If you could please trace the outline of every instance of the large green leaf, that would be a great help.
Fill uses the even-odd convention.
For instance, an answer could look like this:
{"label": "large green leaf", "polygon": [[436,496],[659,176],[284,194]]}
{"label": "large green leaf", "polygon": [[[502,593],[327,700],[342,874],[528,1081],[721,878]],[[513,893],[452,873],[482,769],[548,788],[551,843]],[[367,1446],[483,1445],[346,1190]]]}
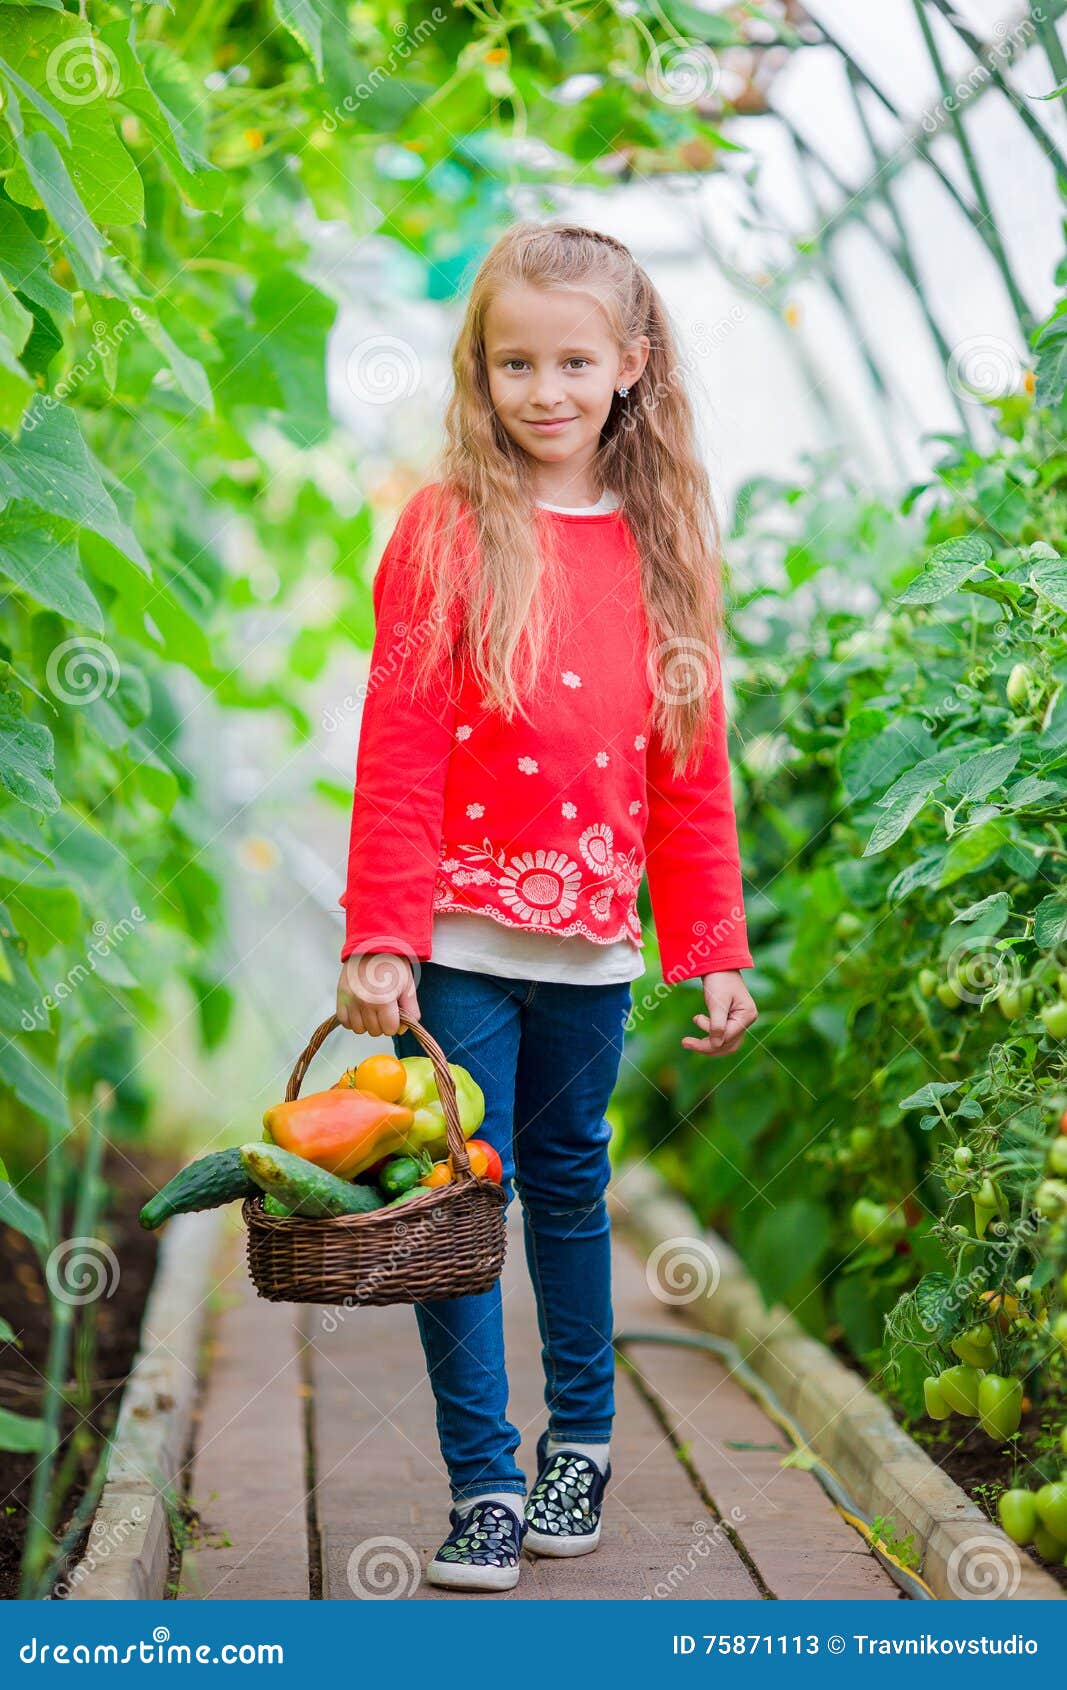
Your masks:
{"label": "large green leaf", "polygon": [[0,1408],[0,1450],[25,1454],[42,1452],[45,1427],[43,1419],[24,1416],[7,1409]]}
{"label": "large green leaf", "polygon": [[951,794],[977,800],[983,799],[1003,784],[1016,766],[1021,755],[1021,746],[1017,743],[993,746],[964,760],[947,775],[946,791]]}
{"label": "large green leaf", "polygon": [[30,408],[20,436],[13,440],[0,439],[0,493],[9,498],[24,500],[46,512],[101,535],[148,574],[148,564],[139,541],[123,521],[82,438],[76,418],[70,408],[39,397]]}
{"label": "large green leaf", "polygon": [[323,71],[322,44],[322,20],[317,0],[273,0],[274,10],[279,20],[293,36],[311,59],[321,80]]}
{"label": "large green leaf", "polygon": [[[43,97],[58,107],[69,129],[69,142],[59,142],[63,166],[88,217],[98,224],[130,225],[144,220],[144,197],[140,174],[116,132],[111,103],[121,87],[121,71],[113,51],[77,16],[65,11],[39,15],[28,13],[4,19],[4,54],[15,70]],[[26,178],[17,168],[8,184],[13,199],[22,200],[29,181],[42,192],[24,152]],[[39,112],[33,117],[24,107],[23,120],[27,130],[46,121]],[[57,217],[68,236],[72,231]]]}
{"label": "large green leaf", "polygon": [[770,1303],[784,1296],[816,1268],[829,1242],[829,1221],[825,1207],[811,1200],[801,1197],[778,1202],[759,1219],[750,1243],[749,1260],[766,1302]]}
{"label": "large green leaf", "polygon": [[53,784],[54,752],[52,736],[46,728],[25,716],[20,695],[14,688],[8,687],[0,693],[0,782],[13,797],[42,814],[49,814],[60,806],[60,797]]}
{"label": "large green leaf", "polygon": [[4,195],[0,184],[0,273],[13,288],[48,311],[61,316],[69,316],[73,307],[70,294],[56,283],[48,273],[51,262],[47,249],[31,231],[21,210]]}
{"label": "large green leaf", "polygon": [[926,729],[913,718],[903,717],[892,721],[885,710],[872,707],[860,710],[849,721],[847,734],[841,745],[839,759],[841,778],[852,800],[857,803],[898,777],[931,751],[934,743]]}
{"label": "large green leaf", "polygon": [[[63,1071],[46,1052],[46,1048],[38,1036],[36,1047],[13,1039],[0,1042],[0,1087],[13,1092],[20,1102],[43,1122],[67,1134],[72,1128],[65,1089]],[[6,1218],[2,1203],[0,1203],[0,1218]],[[30,1054],[34,1049],[41,1054]]]}
{"label": "large green leaf", "polygon": [[3,277],[0,281],[0,341],[5,342],[13,354],[21,354],[33,327],[33,315],[19,301],[13,288]]}
{"label": "large green leaf", "polygon": [[1054,408],[1061,403],[1067,384],[1067,316],[1061,314],[1062,308],[1044,326],[1034,342],[1037,359],[1037,375],[1035,395],[1035,404],[1040,407]]}
{"label": "large green leaf", "polygon": [[[27,935],[19,932],[19,925],[8,908],[0,902],[0,947],[4,960],[3,977],[0,977],[0,1027],[12,1031],[27,1027],[25,1017],[33,1012],[41,996],[41,988],[26,961],[20,941],[26,939]],[[48,1025],[47,1016],[38,1025],[43,1027]]]}
{"label": "large green leaf", "polygon": [[82,575],[74,525],[15,502],[0,518],[0,572],[37,603],[57,612],[67,620],[85,625],[97,632],[103,632],[104,621],[100,606]]}
{"label": "large green leaf", "polygon": [[0,334],[0,429],[13,432],[19,428],[32,394],[36,391],[36,387],[25,368],[11,349],[10,343]]}
{"label": "large green leaf", "polygon": [[136,15],[104,25],[99,31],[100,40],[114,55],[120,74],[116,99],[143,124],[153,144],[153,150],[163,160],[187,202],[202,210],[219,210],[226,191],[226,174],[212,166],[207,158],[206,105],[192,69],[175,56],[163,41],[136,42]]}
{"label": "large green leaf", "polygon": [[904,604],[928,604],[940,601],[954,591],[969,577],[976,567],[985,562],[992,554],[992,548],[983,536],[971,534],[946,541],[935,547],[922,571],[897,597],[897,602]]}
{"label": "large green leaf", "polygon": [[18,144],[28,185],[24,188],[17,178],[8,183],[13,197],[21,191],[25,196],[24,203],[32,204],[36,195],[65,237],[76,269],[78,259],[90,284],[103,276],[106,255],[103,241],[78,194],[60,152],[46,132],[34,132],[24,136]]}
{"label": "large green leaf", "polygon": [[1059,944],[1064,937],[1067,924],[1067,899],[1061,893],[1054,893],[1043,898],[1034,911],[1034,941],[1042,950],[1050,950]]}
{"label": "large green leaf", "polygon": [[46,1220],[42,1213],[34,1206],[21,1197],[9,1180],[4,1178],[0,1180],[0,1222],[31,1240],[42,1259],[46,1258],[51,1248]]}
{"label": "large green leaf", "polygon": [[251,320],[230,319],[218,325],[216,337],[226,363],[214,386],[221,401],[230,405],[268,407],[276,412],[278,425],[300,447],[312,446],[326,437],[329,427],[325,374],[325,343],[337,309],[335,302],[288,269],[276,269],[261,279],[251,300]]}
{"label": "large green leaf", "polygon": [[[21,879],[10,881],[0,875],[0,884],[10,904],[14,923],[35,956],[45,954],[58,944],[74,943],[83,931],[82,907],[76,891],[53,870],[37,869],[26,873]],[[48,1017],[39,1019],[39,1026],[48,1026]]]}
{"label": "large green leaf", "polygon": [[1002,820],[991,819],[954,837],[949,843],[939,882],[940,886],[947,886],[989,864],[1001,849],[1010,843],[1010,835]]}

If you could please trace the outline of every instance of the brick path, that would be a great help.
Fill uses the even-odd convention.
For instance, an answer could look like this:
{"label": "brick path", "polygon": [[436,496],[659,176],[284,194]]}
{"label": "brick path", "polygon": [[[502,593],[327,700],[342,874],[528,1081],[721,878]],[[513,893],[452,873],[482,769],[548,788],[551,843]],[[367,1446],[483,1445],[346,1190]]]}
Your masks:
{"label": "brick path", "polygon": [[[397,1595],[420,1600],[476,1600],[419,1583],[419,1570],[447,1532],[448,1490],[437,1446],[431,1397],[411,1308],[331,1310],[266,1302],[256,1296],[244,1269],[244,1231],[235,1209],[219,1264],[223,1306],[214,1319],[190,1479],[190,1499],[201,1517],[183,1559],[178,1599],[356,1599]],[[900,1599],[900,1591],[808,1472],[780,1466],[788,1441],[713,1356],[648,1344],[630,1348],[618,1374],[616,1424],[601,1546],[593,1555],[556,1563],[527,1555],[518,1587],[492,1600],[583,1598]],[[503,1285],[512,1418],[524,1433],[520,1460],[532,1479],[535,1441],[545,1421],[534,1303],[524,1263],[517,1206],[513,1204]],[[646,1286],[642,1264],[623,1241],[615,1246],[616,1328],[675,1329],[671,1314]]]}

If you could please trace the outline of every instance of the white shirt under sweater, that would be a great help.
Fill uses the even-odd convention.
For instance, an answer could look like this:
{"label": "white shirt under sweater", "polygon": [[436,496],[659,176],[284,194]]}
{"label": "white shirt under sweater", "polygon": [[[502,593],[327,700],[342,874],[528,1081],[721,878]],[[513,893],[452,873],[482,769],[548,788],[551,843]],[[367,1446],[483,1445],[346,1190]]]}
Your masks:
{"label": "white shirt under sweater", "polygon": [[[431,937],[432,962],[448,967],[510,978],[585,984],[605,984],[634,980],[646,972],[642,951],[625,938],[603,945],[582,935],[557,935],[513,929],[473,910],[439,911],[433,918]],[[543,508],[578,515],[596,515],[617,508],[619,500],[607,491],[593,507],[558,507],[539,501]]]}

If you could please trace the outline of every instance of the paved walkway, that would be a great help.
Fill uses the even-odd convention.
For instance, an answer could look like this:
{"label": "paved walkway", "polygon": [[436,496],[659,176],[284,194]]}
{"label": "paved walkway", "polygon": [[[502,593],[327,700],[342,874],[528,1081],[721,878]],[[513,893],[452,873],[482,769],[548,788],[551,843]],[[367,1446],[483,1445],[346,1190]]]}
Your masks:
{"label": "paved walkway", "polygon": [[[190,1478],[190,1499],[200,1518],[183,1558],[179,1598],[477,1600],[423,1585],[419,1572],[447,1530],[448,1491],[437,1446],[431,1397],[411,1308],[333,1310],[266,1302],[257,1296],[244,1271],[244,1232],[235,1209],[217,1269],[223,1307],[214,1318]],[[568,1598],[900,1599],[900,1591],[808,1472],[780,1466],[788,1441],[713,1356],[648,1344],[627,1349],[630,1366],[619,1365],[612,1480],[607,1494],[601,1547],[592,1556],[554,1562],[527,1556],[517,1589],[489,1600]],[[513,1204],[503,1285],[512,1418],[523,1430],[522,1462],[532,1479],[535,1441],[544,1423],[540,1349],[517,1212]],[[642,1264],[624,1242],[615,1242],[616,1327],[673,1330],[676,1321],[646,1286]]]}

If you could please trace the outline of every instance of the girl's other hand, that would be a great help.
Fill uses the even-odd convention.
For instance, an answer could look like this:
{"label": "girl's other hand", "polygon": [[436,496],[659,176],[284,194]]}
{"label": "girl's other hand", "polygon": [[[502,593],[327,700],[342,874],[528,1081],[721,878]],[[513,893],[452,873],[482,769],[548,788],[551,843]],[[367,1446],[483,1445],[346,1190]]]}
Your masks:
{"label": "girl's other hand", "polygon": [[354,1032],[377,1037],[391,1036],[398,1033],[401,1014],[409,1020],[420,1019],[412,965],[407,957],[390,953],[353,953],[343,963],[338,985],[336,1014],[339,1023]]}
{"label": "girl's other hand", "polygon": [[736,1051],[747,1028],[758,1018],[758,1010],[738,971],[724,971],[705,975],[701,977],[708,1014],[695,1014],[692,1019],[706,1032],[706,1037],[684,1036],[681,1041],[684,1047],[704,1054],[721,1056]]}

